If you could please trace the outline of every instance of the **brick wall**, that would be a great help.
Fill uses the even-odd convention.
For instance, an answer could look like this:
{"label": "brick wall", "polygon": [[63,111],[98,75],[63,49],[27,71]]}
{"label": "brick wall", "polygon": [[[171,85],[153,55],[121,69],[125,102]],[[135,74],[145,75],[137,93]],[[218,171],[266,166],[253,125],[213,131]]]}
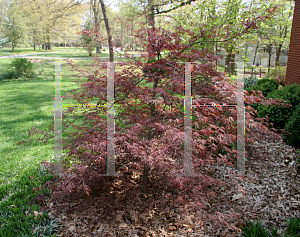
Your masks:
{"label": "brick wall", "polygon": [[291,34],[289,50],[286,74],[285,85],[289,84],[293,84],[295,83],[300,84],[300,0],[295,0],[295,5],[293,19]]}

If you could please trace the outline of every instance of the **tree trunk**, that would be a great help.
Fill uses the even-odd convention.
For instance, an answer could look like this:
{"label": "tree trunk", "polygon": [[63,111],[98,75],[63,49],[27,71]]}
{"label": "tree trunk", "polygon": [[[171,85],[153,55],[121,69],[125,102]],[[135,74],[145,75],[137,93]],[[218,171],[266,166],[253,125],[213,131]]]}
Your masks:
{"label": "tree trunk", "polygon": [[[144,193],[145,192],[147,191],[148,181],[148,177],[150,169],[150,166],[148,165],[144,165],[144,167],[142,177],[142,184],[141,189]],[[155,105],[156,104],[152,103],[150,104],[151,116],[152,117],[154,117],[156,113],[155,106]],[[158,87],[159,79],[155,77],[153,85],[153,89],[156,89]],[[152,140],[153,137],[153,133],[150,129],[148,132],[148,140]],[[156,94],[157,93],[153,92],[152,97],[154,99],[156,98]]]}
{"label": "tree trunk", "polygon": [[231,71],[229,69],[229,62],[230,62],[229,58],[229,54],[227,53],[225,60],[225,71],[227,72]]}
{"label": "tree trunk", "polygon": [[269,56],[268,63],[268,73],[270,73],[271,62],[272,50],[272,44],[269,44],[268,47],[268,52]]}
{"label": "tree trunk", "polygon": [[148,14],[148,21],[149,25],[154,26],[155,26],[155,21],[154,6],[154,1],[152,0],[148,0],[148,7],[150,10]]}
{"label": "tree trunk", "polygon": [[[132,36],[132,52],[134,49],[134,39]],[[133,18],[132,20],[132,24],[131,28],[132,26],[131,30],[131,34],[133,37]]]}
{"label": "tree trunk", "polygon": [[46,50],[46,44],[47,46],[46,39],[46,35],[45,37],[46,32],[45,34],[45,29],[43,29],[44,37],[44,43],[42,48],[45,50]]}
{"label": "tree trunk", "polygon": [[141,188],[142,192],[146,192],[147,191],[148,183],[148,177],[150,169],[151,168],[147,165],[144,165],[143,173],[142,178],[142,183]]}
{"label": "tree trunk", "polygon": [[[218,44],[216,41],[215,46],[215,56],[218,57]],[[218,70],[218,59],[216,59],[216,70]]]}
{"label": "tree trunk", "polygon": [[34,52],[36,49],[36,40],[34,35],[33,40],[33,44],[34,42],[33,48],[34,46]]}
{"label": "tree trunk", "polygon": [[229,77],[234,74],[235,74],[235,63],[234,65],[235,59],[235,54],[231,53],[233,52],[233,46],[229,46],[227,49],[227,53],[225,63],[226,66],[227,64],[227,69],[224,70],[227,71],[229,73]]}
{"label": "tree trunk", "polygon": [[96,53],[101,54],[100,46],[97,46],[96,49]]}
{"label": "tree trunk", "polygon": [[123,24],[121,24],[121,38],[120,36],[121,42],[121,51],[123,51],[124,47],[124,37]]}
{"label": "tree trunk", "polygon": [[276,53],[276,66],[280,65],[279,64],[279,59],[281,52],[281,50],[283,45],[284,44],[280,43],[277,48]]}
{"label": "tree trunk", "polygon": [[245,76],[246,68],[245,63],[247,60],[248,44],[246,44],[245,49],[244,62],[244,74]]}
{"label": "tree trunk", "polygon": [[96,53],[101,53],[100,48],[101,50],[101,46],[99,44],[99,2],[96,0],[92,1],[91,2],[93,10],[94,18],[95,31],[97,32],[97,43],[98,45],[96,47]]}
{"label": "tree trunk", "polygon": [[231,53],[230,57],[231,55],[231,61],[230,66],[231,74],[234,75],[235,75],[235,54]]}
{"label": "tree trunk", "polygon": [[259,45],[259,39],[257,42],[257,46],[256,47],[254,56],[253,61],[253,65],[255,65],[255,61],[257,53],[257,52]]}
{"label": "tree trunk", "polygon": [[50,36],[50,32],[48,28],[47,33],[47,50],[51,50],[51,45]]}
{"label": "tree trunk", "polygon": [[101,5],[103,15],[106,28],[108,38],[109,52],[109,56],[110,62],[114,62],[114,58],[113,45],[112,39],[111,30],[109,26],[109,22],[107,16],[106,9],[105,7],[104,0],[99,0]]}
{"label": "tree trunk", "polygon": [[[281,53],[282,45],[283,47],[283,43],[282,40],[279,44],[279,45],[276,51],[276,65],[279,65],[279,58]],[[283,38],[286,38],[287,34],[287,30],[288,28],[286,24],[284,27],[283,34]],[[291,4],[291,11],[290,11],[288,19],[291,17],[292,12],[292,8],[293,8]]]}
{"label": "tree trunk", "polygon": [[[150,10],[147,16],[148,19],[147,20],[149,26],[154,27],[155,27],[155,22],[154,7],[153,8],[154,3],[153,0],[148,0],[148,7]],[[149,47],[149,45],[147,49],[148,55],[148,59],[149,61],[155,58],[156,57],[152,55],[152,51]],[[150,37],[149,33],[148,36],[149,37]]]}

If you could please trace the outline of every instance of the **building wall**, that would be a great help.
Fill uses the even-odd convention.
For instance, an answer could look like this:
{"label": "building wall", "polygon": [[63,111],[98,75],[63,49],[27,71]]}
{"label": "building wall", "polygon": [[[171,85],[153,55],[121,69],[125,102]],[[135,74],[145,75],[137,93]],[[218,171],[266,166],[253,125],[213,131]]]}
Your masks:
{"label": "building wall", "polygon": [[293,19],[291,34],[289,50],[287,67],[286,74],[285,85],[289,84],[293,84],[295,83],[300,84],[300,0],[295,0],[295,5]]}

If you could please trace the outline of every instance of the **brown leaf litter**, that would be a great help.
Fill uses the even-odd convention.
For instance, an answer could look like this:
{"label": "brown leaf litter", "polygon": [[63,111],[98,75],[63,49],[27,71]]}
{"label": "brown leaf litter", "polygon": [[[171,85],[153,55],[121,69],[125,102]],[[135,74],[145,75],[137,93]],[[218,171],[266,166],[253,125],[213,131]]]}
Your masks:
{"label": "brown leaf litter", "polygon": [[[173,236],[209,236],[230,237],[241,236],[240,224],[250,220],[262,222],[263,226],[269,229],[271,225],[279,230],[280,235],[286,228],[286,219],[295,217],[300,218],[300,181],[296,161],[299,156],[297,151],[280,140],[262,141],[253,145],[247,145],[246,148],[250,155],[245,163],[245,175],[244,179],[235,174],[235,168],[227,166],[206,166],[201,168],[201,171],[224,183],[220,186],[211,186],[207,191],[211,198],[201,198],[201,204],[193,203],[191,198],[186,203],[173,200],[171,195],[149,188],[149,192],[137,194],[119,191],[113,194],[114,200],[107,201],[104,196],[100,195],[85,197],[78,195],[69,199],[67,203],[60,203],[48,198],[45,207],[54,216],[59,220],[62,225],[60,236]],[[194,213],[186,211],[188,207],[196,207]],[[202,219],[205,215],[212,218]],[[161,206],[160,200],[165,200]]]}

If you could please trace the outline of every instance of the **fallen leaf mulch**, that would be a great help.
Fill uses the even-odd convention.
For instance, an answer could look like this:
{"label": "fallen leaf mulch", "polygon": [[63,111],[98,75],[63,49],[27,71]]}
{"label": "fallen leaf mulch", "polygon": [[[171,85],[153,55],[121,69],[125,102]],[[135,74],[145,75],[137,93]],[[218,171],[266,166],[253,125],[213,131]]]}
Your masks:
{"label": "fallen leaf mulch", "polygon": [[[218,186],[214,185],[205,190],[210,198],[201,198],[201,203],[194,203],[192,199],[180,200],[175,199],[182,190],[174,190],[174,193],[166,193],[149,187],[148,193],[142,193],[135,190],[128,192],[122,192],[120,180],[115,182],[113,191],[109,195],[99,194],[88,197],[77,195],[60,202],[49,197],[44,201],[44,208],[48,210],[51,216],[55,216],[62,226],[60,230],[60,236],[200,236],[213,236],[226,237],[241,236],[241,223],[245,223],[250,220],[262,222],[263,226],[268,229],[272,226],[278,229],[280,234],[286,230],[286,219],[295,217],[300,218],[300,180],[296,161],[300,155],[293,147],[286,145],[280,138],[279,140],[261,141],[246,146],[248,156],[245,165],[245,174],[244,178],[236,174],[235,168],[227,166],[206,166],[201,168],[201,172],[220,181],[222,185]],[[194,210],[193,213],[186,210]]]}

